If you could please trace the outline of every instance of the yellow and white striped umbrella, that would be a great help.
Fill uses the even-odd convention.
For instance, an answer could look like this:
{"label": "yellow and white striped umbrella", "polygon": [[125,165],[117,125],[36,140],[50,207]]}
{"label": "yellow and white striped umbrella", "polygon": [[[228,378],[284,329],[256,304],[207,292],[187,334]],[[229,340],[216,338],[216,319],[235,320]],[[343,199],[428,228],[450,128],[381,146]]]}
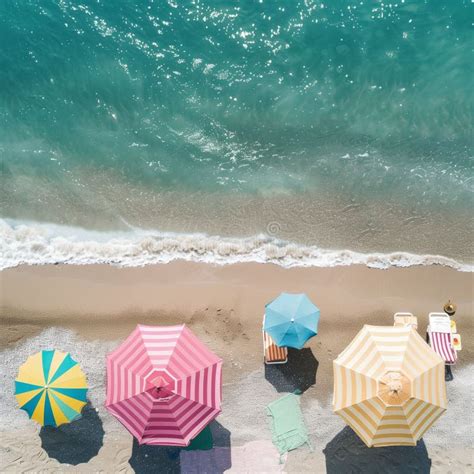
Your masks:
{"label": "yellow and white striped umbrella", "polygon": [[333,407],[335,412],[342,417],[368,446],[415,445],[425,432],[441,415],[447,408],[446,389],[444,375],[444,361],[425,342],[415,330],[409,327],[373,326],[365,325],[349,345],[334,362],[334,388]]}

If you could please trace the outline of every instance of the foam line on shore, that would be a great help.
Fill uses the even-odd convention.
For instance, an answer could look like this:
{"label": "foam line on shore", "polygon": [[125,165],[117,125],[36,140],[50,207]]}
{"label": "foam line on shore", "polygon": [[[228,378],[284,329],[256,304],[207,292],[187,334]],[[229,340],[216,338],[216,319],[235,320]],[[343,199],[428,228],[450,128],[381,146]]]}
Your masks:
{"label": "foam line on shore", "polygon": [[336,250],[322,249],[316,246],[305,246],[280,240],[264,235],[245,238],[236,238],[213,236],[202,234],[179,234],[137,229],[119,232],[103,232],[59,225],[9,220],[0,220],[0,270],[24,264],[31,265],[54,264],[110,264],[120,266],[140,266],[182,260],[222,265],[247,262],[272,263],[285,267],[329,267],[359,264],[374,268],[406,267],[424,265],[441,265],[465,272],[473,272],[474,266],[447,257],[436,255],[418,255],[400,251],[388,253],[362,253],[349,250]]}

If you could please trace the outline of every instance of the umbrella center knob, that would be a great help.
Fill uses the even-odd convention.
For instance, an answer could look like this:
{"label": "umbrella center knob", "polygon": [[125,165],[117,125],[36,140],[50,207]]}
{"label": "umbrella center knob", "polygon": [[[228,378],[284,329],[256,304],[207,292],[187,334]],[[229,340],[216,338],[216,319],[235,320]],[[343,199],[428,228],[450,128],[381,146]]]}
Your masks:
{"label": "umbrella center knob", "polygon": [[294,323],[295,319],[296,318],[291,318],[291,322]]}
{"label": "umbrella center knob", "polygon": [[158,376],[151,382],[154,384],[155,388],[159,390],[160,389],[168,385],[168,383],[163,376]]}
{"label": "umbrella center knob", "polygon": [[156,399],[167,400],[173,395],[173,391],[174,387],[172,383],[166,376],[162,375],[158,375],[150,380],[146,388],[152,396]]}
{"label": "umbrella center knob", "polygon": [[401,391],[402,390],[401,375],[400,373],[396,372],[392,372],[388,374],[388,376],[387,385],[390,391],[393,392],[397,393]]}
{"label": "umbrella center knob", "polygon": [[378,395],[387,405],[396,406],[400,406],[411,397],[411,386],[409,381],[405,375],[399,372],[387,372],[379,381]]}
{"label": "umbrella center knob", "polygon": [[390,381],[388,384],[388,386],[391,392],[393,392],[397,393],[402,390],[402,385],[400,381]]}

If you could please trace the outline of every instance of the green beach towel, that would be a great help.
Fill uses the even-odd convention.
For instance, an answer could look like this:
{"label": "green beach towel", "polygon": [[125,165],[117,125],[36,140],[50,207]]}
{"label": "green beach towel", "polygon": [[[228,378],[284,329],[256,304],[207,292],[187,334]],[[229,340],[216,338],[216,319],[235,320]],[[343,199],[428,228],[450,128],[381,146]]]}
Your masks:
{"label": "green beach towel", "polygon": [[289,394],[271,403],[267,407],[267,413],[271,418],[272,441],[279,451],[280,456],[287,452],[306,444],[312,449],[310,443],[300,407],[300,401],[298,396],[294,394]]}
{"label": "green beach towel", "polygon": [[189,444],[190,445],[183,449],[190,451],[199,450],[211,450],[213,447],[213,438],[211,429],[208,424]]}

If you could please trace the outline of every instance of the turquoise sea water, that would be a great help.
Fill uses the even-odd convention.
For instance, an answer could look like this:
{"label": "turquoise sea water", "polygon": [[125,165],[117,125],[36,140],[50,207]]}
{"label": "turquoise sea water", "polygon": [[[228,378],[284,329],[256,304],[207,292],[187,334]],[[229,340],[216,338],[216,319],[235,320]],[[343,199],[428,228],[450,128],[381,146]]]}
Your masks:
{"label": "turquoise sea water", "polygon": [[[472,115],[473,109],[472,4],[467,1],[333,1],[325,3],[309,1],[151,1],[7,0],[0,2],[0,152],[2,156],[2,212],[8,251],[18,259],[32,251],[29,239],[45,222],[61,225],[47,230],[49,246],[51,236],[81,239],[82,230],[112,232],[152,233],[162,239],[164,231],[185,235],[203,233],[243,240],[261,234],[305,247],[357,251],[366,253],[399,251],[446,256],[471,263],[470,234],[472,227]],[[10,240],[22,222],[27,222],[26,247],[12,249]]]}

